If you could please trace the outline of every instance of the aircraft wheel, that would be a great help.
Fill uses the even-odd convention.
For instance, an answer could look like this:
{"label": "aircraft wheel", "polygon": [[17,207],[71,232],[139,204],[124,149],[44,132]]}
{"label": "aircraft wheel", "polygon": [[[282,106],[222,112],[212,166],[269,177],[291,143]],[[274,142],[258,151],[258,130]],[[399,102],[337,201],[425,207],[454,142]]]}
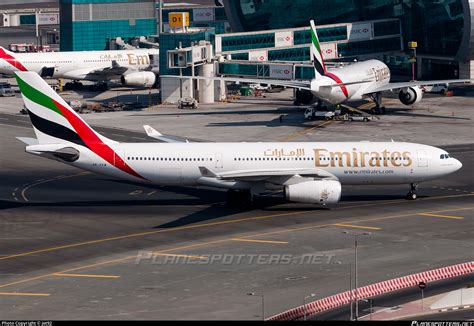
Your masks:
{"label": "aircraft wheel", "polygon": [[417,199],[417,195],[416,192],[410,191],[407,195],[407,199],[410,200],[415,200]]}

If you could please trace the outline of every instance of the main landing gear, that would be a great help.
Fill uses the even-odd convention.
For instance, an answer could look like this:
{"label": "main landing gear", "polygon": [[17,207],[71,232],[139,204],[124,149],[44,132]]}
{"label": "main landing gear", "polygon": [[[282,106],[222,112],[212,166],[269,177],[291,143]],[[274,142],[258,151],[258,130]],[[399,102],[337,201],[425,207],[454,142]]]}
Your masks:
{"label": "main landing gear", "polygon": [[227,203],[230,207],[235,208],[246,209],[251,208],[253,201],[253,197],[250,190],[234,190],[232,189],[227,191]]}
{"label": "main landing gear", "polygon": [[371,111],[372,114],[384,114],[386,113],[386,109],[383,105],[382,107],[382,98],[381,93],[376,93],[371,95],[370,96],[371,100],[376,104],[375,108],[372,108]]}
{"label": "main landing gear", "polygon": [[408,200],[415,200],[417,199],[417,195],[416,191],[418,187],[418,184],[414,183],[415,184],[411,184],[411,190],[408,192],[407,197]]}

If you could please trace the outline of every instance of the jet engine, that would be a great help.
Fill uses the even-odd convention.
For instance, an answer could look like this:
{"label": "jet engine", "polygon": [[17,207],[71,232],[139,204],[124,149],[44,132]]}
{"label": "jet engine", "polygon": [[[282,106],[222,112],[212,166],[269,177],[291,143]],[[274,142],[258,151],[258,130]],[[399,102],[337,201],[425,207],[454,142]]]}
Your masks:
{"label": "jet engine", "polygon": [[400,90],[399,97],[400,101],[405,105],[412,105],[417,103],[421,101],[423,94],[423,93],[420,87],[416,86],[414,87],[408,87],[410,88]]}
{"label": "jet engine", "polygon": [[152,72],[135,72],[125,75],[121,76],[121,81],[122,85],[127,86],[135,86],[152,87],[155,83],[157,79],[155,74]]}
{"label": "jet engine", "polygon": [[331,180],[317,180],[313,181],[310,181],[289,185],[285,187],[285,196],[288,201],[304,203],[325,205],[328,204],[336,204],[340,201],[342,188],[339,181]]}
{"label": "jet engine", "polygon": [[315,103],[318,99],[314,96],[312,92],[307,90],[297,90],[296,93],[296,101],[301,104],[305,105],[309,105]]}

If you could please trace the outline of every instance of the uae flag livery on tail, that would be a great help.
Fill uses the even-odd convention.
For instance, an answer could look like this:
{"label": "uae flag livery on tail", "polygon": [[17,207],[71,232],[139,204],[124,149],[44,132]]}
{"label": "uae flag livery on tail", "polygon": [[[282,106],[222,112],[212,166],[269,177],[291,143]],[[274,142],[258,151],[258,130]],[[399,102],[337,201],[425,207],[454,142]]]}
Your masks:
{"label": "uae flag livery on tail", "polygon": [[22,96],[36,135],[39,144],[71,144],[83,146],[91,151],[110,164],[126,173],[141,179],[145,179],[132,169],[112,148],[116,142],[100,135],[93,130],[38,74],[31,72],[16,72],[15,74]]}
{"label": "uae flag livery on tail", "polygon": [[311,28],[311,40],[312,38],[311,52],[313,63],[316,71],[316,79],[326,74],[326,69],[318,37],[316,28],[315,23],[312,19],[310,22]]}

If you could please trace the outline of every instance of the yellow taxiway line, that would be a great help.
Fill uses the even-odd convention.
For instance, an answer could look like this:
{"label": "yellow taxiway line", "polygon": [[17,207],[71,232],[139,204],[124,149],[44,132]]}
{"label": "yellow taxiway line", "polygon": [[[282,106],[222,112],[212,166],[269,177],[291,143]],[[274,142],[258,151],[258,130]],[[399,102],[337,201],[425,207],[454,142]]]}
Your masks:
{"label": "yellow taxiway line", "polygon": [[283,241],[277,241],[265,240],[247,239],[238,238],[234,238],[230,240],[232,241],[245,242],[258,243],[275,244],[289,244],[289,242]]}
{"label": "yellow taxiway line", "polygon": [[0,292],[0,295],[9,296],[27,296],[32,297],[30,296],[41,297],[46,297],[51,295],[47,293],[29,293],[11,292]]}
{"label": "yellow taxiway line", "polygon": [[120,276],[114,275],[107,275],[89,274],[77,274],[59,273],[55,273],[52,275],[56,276],[65,277],[75,277],[94,278],[106,278],[115,279],[120,278]]}
{"label": "yellow taxiway line", "polygon": [[160,252],[153,252],[153,255],[157,256],[174,257],[183,258],[200,259],[205,259],[208,257],[202,256],[189,255],[181,254],[171,254]]}
{"label": "yellow taxiway line", "polygon": [[[313,209],[300,211],[280,213],[277,214],[248,217],[234,219],[186,226],[136,233],[82,242],[69,244],[60,246],[41,249],[11,255],[0,257],[0,261],[41,253],[55,251],[88,245],[96,244],[113,241],[132,238],[147,236],[161,233],[174,232],[184,230],[204,228],[212,226],[241,223],[241,222],[262,220],[280,217],[285,217],[296,216],[314,212]],[[388,200],[375,203],[359,204],[340,207],[339,210],[345,210],[355,208],[369,207],[376,206],[383,204],[393,204],[399,202],[406,202],[406,199],[397,199],[395,200]],[[474,194],[455,194],[457,195],[437,196],[426,198],[421,198],[415,202],[430,201],[451,198],[474,197]],[[409,214],[413,216],[417,214]]]}
{"label": "yellow taxiway line", "polygon": [[420,213],[416,215],[422,216],[435,217],[451,219],[456,219],[460,220],[465,218],[464,217],[456,216],[443,215],[430,213]]}
{"label": "yellow taxiway line", "polygon": [[341,227],[354,228],[361,229],[376,230],[380,230],[383,228],[367,226],[362,226],[350,224],[337,223],[339,224],[332,224],[335,226]]}
{"label": "yellow taxiway line", "polygon": [[[241,237],[242,238],[260,237],[287,233],[300,231],[334,226],[334,224],[317,224],[296,228],[290,228],[282,230],[259,233]],[[132,255],[111,260],[107,260],[100,262],[81,266],[58,272],[57,273],[62,274],[74,271],[82,270],[131,260],[136,259],[137,255]],[[204,242],[160,250],[157,254],[161,254],[168,252],[206,246],[208,245],[227,242],[236,238],[227,238],[223,239]],[[419,215],[421,213],[414,212],[406,212],[408,213],[401,214],[382,216],[349,221],[352,223],[357,223],[379,221]],[[48,273],[24,279],[21,279],[13,282],[0,285],[0,288],[3,288],[32,281],[46,278],[54,275],[56,273]],[[431,212],[434,213],[444,213],[448,212],[470,210],[474,209],[474,206],[469,206],[463,207],[445,209]],[[283,214],[276,214],[272,216],[281,216],[296,215],[295,213]],[[303,212],[298,212],[299,214],[311,212],[309,211],[305,211]],[[256,218],[247,218],[243,220],[253,220]],[[232,220],[226,222],[235,222],[241,220]],[[470,195],[459,195],[455,197],[468,196]],[[264,217],[257,217],[260,218],[268,218],[272,215]]]}
{"label": "yellow taxiway line", "polygon": [[288,136],[281,141],[285,142],[288,142],[300,136],[302,136],[311,131],[333,122],[333,120],[328,120],[330,121],[325,121],[325,122],[310,128],[304,130],[293,134]]}

